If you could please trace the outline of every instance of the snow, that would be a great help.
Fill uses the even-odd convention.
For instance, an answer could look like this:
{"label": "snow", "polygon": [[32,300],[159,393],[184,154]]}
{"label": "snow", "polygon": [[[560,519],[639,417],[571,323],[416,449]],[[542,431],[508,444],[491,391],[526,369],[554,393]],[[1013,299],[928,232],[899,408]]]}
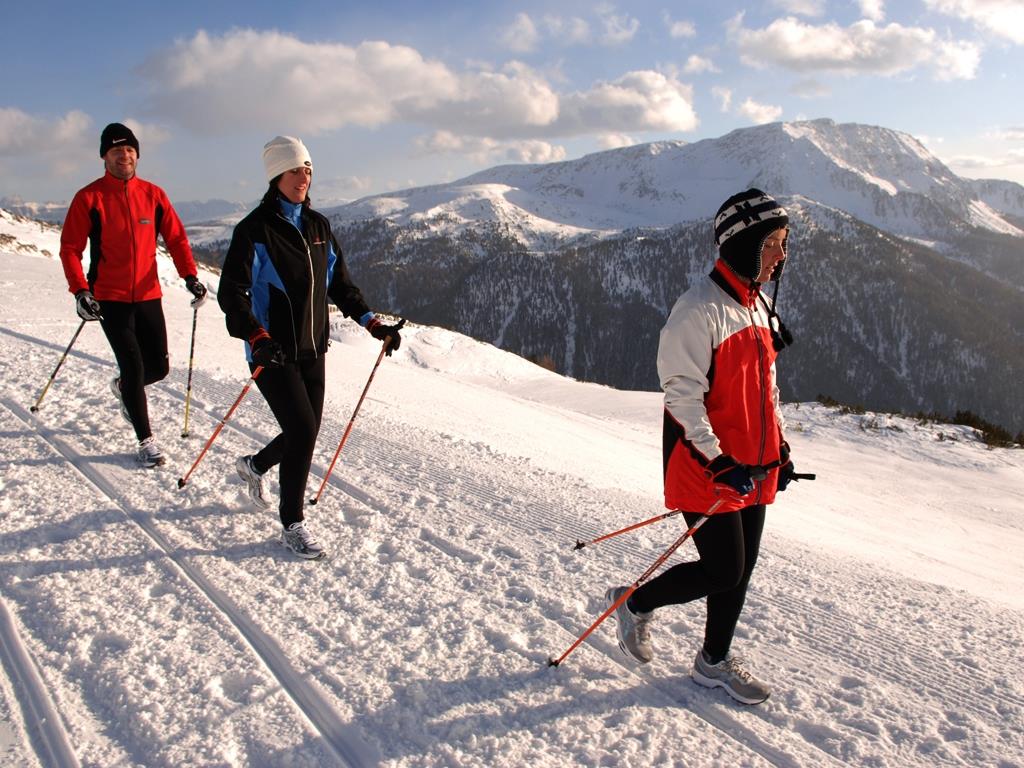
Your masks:
{"label": "snow", "polygon": [[[796,467],[819,478],[794,485],[770,510],[763,549],[734,646],[775,689],[762,706],[745,707],[687,677],[704,626],[701,603],[660,610],[654,630],[657,659],[642,669],[621,657],[608,621],[557,668],[547,667],[601,613],[605,588],[634,580],[682,531],[674,518],[574,553],[572,543],[661,514],[660,396],[571,381],[479,342],[437,328],[407,326],[400,351],[382,363],[326,490],[306,516],[333,557],[323,562],[298,562],[279,545],[277,515],[250,507],[232,463],[276,434],[275,423],[255,390],[249,393],[182,490],[176,486],[248,379],[240,342],[228,338],[214,301],[199,310],[189,439],[180,438],[192,313],[182,284],[162,260],[173,372],[148,390],[156,436],[170,457],[166,469],[138,470],[131,456],[134,441],[108,391],[113,358],[98,326],[87,325],[35,416],[29,411],[78,324],[57,260],[0,249],[0,363],[0,764],[15,766],[507,766],[624,765],[851,766],[1024,765],[1024,683],[1019,656],[1024,637],[1024,451],[989,450],[967,429],[875,414],[845,414],[809,402],[785,406]],[[339,316],[328,361],[328,399],[309,492],[317,489],[380,349],[368,334]]]}

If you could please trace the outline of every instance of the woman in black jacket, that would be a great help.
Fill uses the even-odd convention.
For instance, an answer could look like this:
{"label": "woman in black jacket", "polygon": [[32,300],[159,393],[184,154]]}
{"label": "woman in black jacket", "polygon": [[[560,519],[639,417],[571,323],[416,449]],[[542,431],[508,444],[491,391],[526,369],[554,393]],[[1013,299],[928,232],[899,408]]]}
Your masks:
{"label": "woman in black jacket", "polygon": [[221,276],[218,298],[230,335],[244,340],[251,371],[263,366],[256,383],[283,430],[258,453],[237,459],[236,467],[257,507],[270,507],[263,490],[263,475],[273,466],[280,465],[280,514],[283,543],[301,558],[316,559],[325,553],[306,527],[303,512],[306,485],[321,420],[325,387],[324,357],[329,340],[328,297],[348,317],[354,318],[378,340],[390,339],[387,355],[400,346],[399,325],[385,325],[369,308],[350,275],[327,219],[311,209],[308,194],[312,176],[312,159],[300,139],[280,135],[264,145],[263,160],[269,185],[260,205],[236,225]]}

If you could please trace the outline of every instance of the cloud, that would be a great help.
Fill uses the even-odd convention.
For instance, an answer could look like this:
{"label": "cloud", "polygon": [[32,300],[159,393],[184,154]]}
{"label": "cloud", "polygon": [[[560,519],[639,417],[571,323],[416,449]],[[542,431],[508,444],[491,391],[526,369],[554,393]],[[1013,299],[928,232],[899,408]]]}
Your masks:
{"label": "cloud", "polygon": [[695,54],[689,56],[682,70],[688,74],[697,74],[705,72],[719,72],[719,70],[710,59]]}
{"label": "cloud", "polygon": [[146,108],[150,114],[179,123],[200,134],[229,134],[243,127],[256,131],[311,136],[328,134],[349,125],[373,127],[394,123],[413,123],[458,134],[503,140],[534,139],[616,132],[657,130],[684,131],[697,127],[690,88],[673,77],[651,71],[628,72],[615,80],[596,83],[587,90],[560,94],[546,77],[520,62],[511,62],[498,71],[479,68],[456,71],[443,63],[425,58],[414,48],[377,41],[354,46],[308,42],[274,31],[234,30],[218,37],[202,31],[149,58],[140,71],[147,86]]}
{"label": "cloud", "polygon": [[14,163],[40,160],[60,175],[68,174],[91,162],[99,168],[99,131],[94,129],[91,118],[82,111],[73,110],[60,117],[50,118],[35,116],[15,108],[0,108],[0,158],[8,158]]}
{"label": "cloud", "polygon": [[617,133],[607,133],[598,137],[598,144],[604,149],[616,149],[631,146],[637,143],[633,138],[625,134]]}
{"label": "cloud", "polygon": [[879,26],[870,20],[861,20],[845,28],[833,23],[810,25],[791,17],[777,19],[764,29],[747,29],[742,26],[743,16],[742,12],[729,22],[729,36],[739,47],[741,60],[748,65],[760,68],[779,66],[798,72],[830,71],[846,74],[866,73],[887,76],[903,73],[920,66],[932,66],[937,80],[974,78],[980,57],[980,49],[973,43],[941,40],[933,30],[899,25],[895,23]]}
{"label": "cloud", "polygon": [[745,117],[755,124],[761,124],[773,122],[779,119],[783,112],[782,107],[758,103],[748,97],[737,107],[736,112]]}
{"label": "cloud", "polygon": [[519,12],[511,25],[504,30],[501,35],[501,42],[506,48],[519,53],[529,52],[536,48],[539,38],[539,34],[536,26],[528,14]]}
{"label": "cloud", "polygon": [[691,38],[696,36],[696,28],[693,22],[682,20],[673,20],[667,12],[663,12],[663,16],[664,22],[669,32],[670,37],[674,39]]}
{"label": "cloud", "polygon": [[600,21],[603,27],[603,33],[601,37],[601,42],[606,45],[613,46],[623,45],[631,41],[639,29],[640,24],[637,19],[626,15],[616,15],[611,7],[599,9]]}
{"label": "cloud", "polygon": [[728,112],[730,108],[733,94],[731,89],[719,86],[714,86],[711,90],[712,95],[718,103],[720,111],[724,112]]}
{"label": "cloud", "polygon": [[972,22],[982,29],[998,37],[1005,38],[1017,44],[1024,44],[1024,4],[1019,0],[924,0],[926,6],[935,11],[961,19]]}
{"label": "cloud", "polygon": [[884,5],[884,0],[858,0],[858,4],[862,15],[866,18],[876,22],[883,21],[885,16]]}
{"label": "cloud", "polygon": [[542,25],[549,38],[565,45],[585,45],[592,43],[593,37],[590,25],[587,21],[578,17],[565,18],[552,15],[545,15],[542,19]]}
{"label": "cloud", "polygon": [[480,164],[485,164],[502,161],[520,163],[546,163],[564,160],[566,156],[566,148],[540,140],[500,141],[485,137],[470,137],[460,136],[448,131],[438,131],[433,134],[416,140],[417,147],[424,153],[441,154],[464,154]]}
{"label": "cloud", "polygon": [[779,8],[788,13],[812,17],[819,17],[823,15],[825,11],[825,4],[824,0],[772,0],[771,4],[775,7]]}

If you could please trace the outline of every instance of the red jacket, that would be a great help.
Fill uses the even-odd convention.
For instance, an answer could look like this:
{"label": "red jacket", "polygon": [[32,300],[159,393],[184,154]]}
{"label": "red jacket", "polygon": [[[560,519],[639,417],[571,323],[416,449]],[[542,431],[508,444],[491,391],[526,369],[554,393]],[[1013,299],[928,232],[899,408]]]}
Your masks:
{"label": "red jacket", "polygon": [[[680,297],[661,333],[658,356],[658,370],[665,396],[665,415],[663,437],[666,507],[704,513],[717,499],[705,469],[712,460],[724,453],[747,465],[766,465],[778,460],[783,431],[774,363],[777,354],[772,343],[766,311],[755,290],[744,284],[720,259],[710,277],[695,285]],[[740,502],[723,504],[719,512],[731,511],[753,504],[773,502],[776,492],[778,469],[772,469],[764,481],[755,481],[755,490]]]}
{"label": "red jacket", "polygon": [[[161,297],[156,260],[157,234],[162,236],[181,278],[196,274],[196,267],[184,228],[163,190],[157,186],[136,176],[126,182],[107,173],[76,193],[67,213],[61,237],[60,256],[71,294],[89,288],[98,300],[138,302]],[[90,247],[90,263],[87,277],[83,272],[82,257],[87,241]]]}

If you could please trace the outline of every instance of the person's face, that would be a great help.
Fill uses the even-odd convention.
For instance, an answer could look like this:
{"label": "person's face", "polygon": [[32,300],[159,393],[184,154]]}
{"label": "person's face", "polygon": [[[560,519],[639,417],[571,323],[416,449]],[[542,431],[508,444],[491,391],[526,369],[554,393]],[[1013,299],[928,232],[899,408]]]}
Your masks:
{"label": "person's face", "polygon": [[278,190],[289,201],[294,204],[302,203],[306,198],[311,182],[312,169],[305,167],[298,167],[285,172],[281,176],[278,182]]}
{"label": "person's face", "polygon": [[138,158],[135,148],[126,144],[110,148],[103,157],[106,170],[112,175],[119,179],[127,181],[135,175]]}
{"label": "person's face", "polygon": [[763,242],[761,254],[761,270],[757,278],[757,282],[763,284],[769,281],[777,265],[786,258],[785,247],[785,241],[788,234],[788,228],[779,228],[768,235]]}

